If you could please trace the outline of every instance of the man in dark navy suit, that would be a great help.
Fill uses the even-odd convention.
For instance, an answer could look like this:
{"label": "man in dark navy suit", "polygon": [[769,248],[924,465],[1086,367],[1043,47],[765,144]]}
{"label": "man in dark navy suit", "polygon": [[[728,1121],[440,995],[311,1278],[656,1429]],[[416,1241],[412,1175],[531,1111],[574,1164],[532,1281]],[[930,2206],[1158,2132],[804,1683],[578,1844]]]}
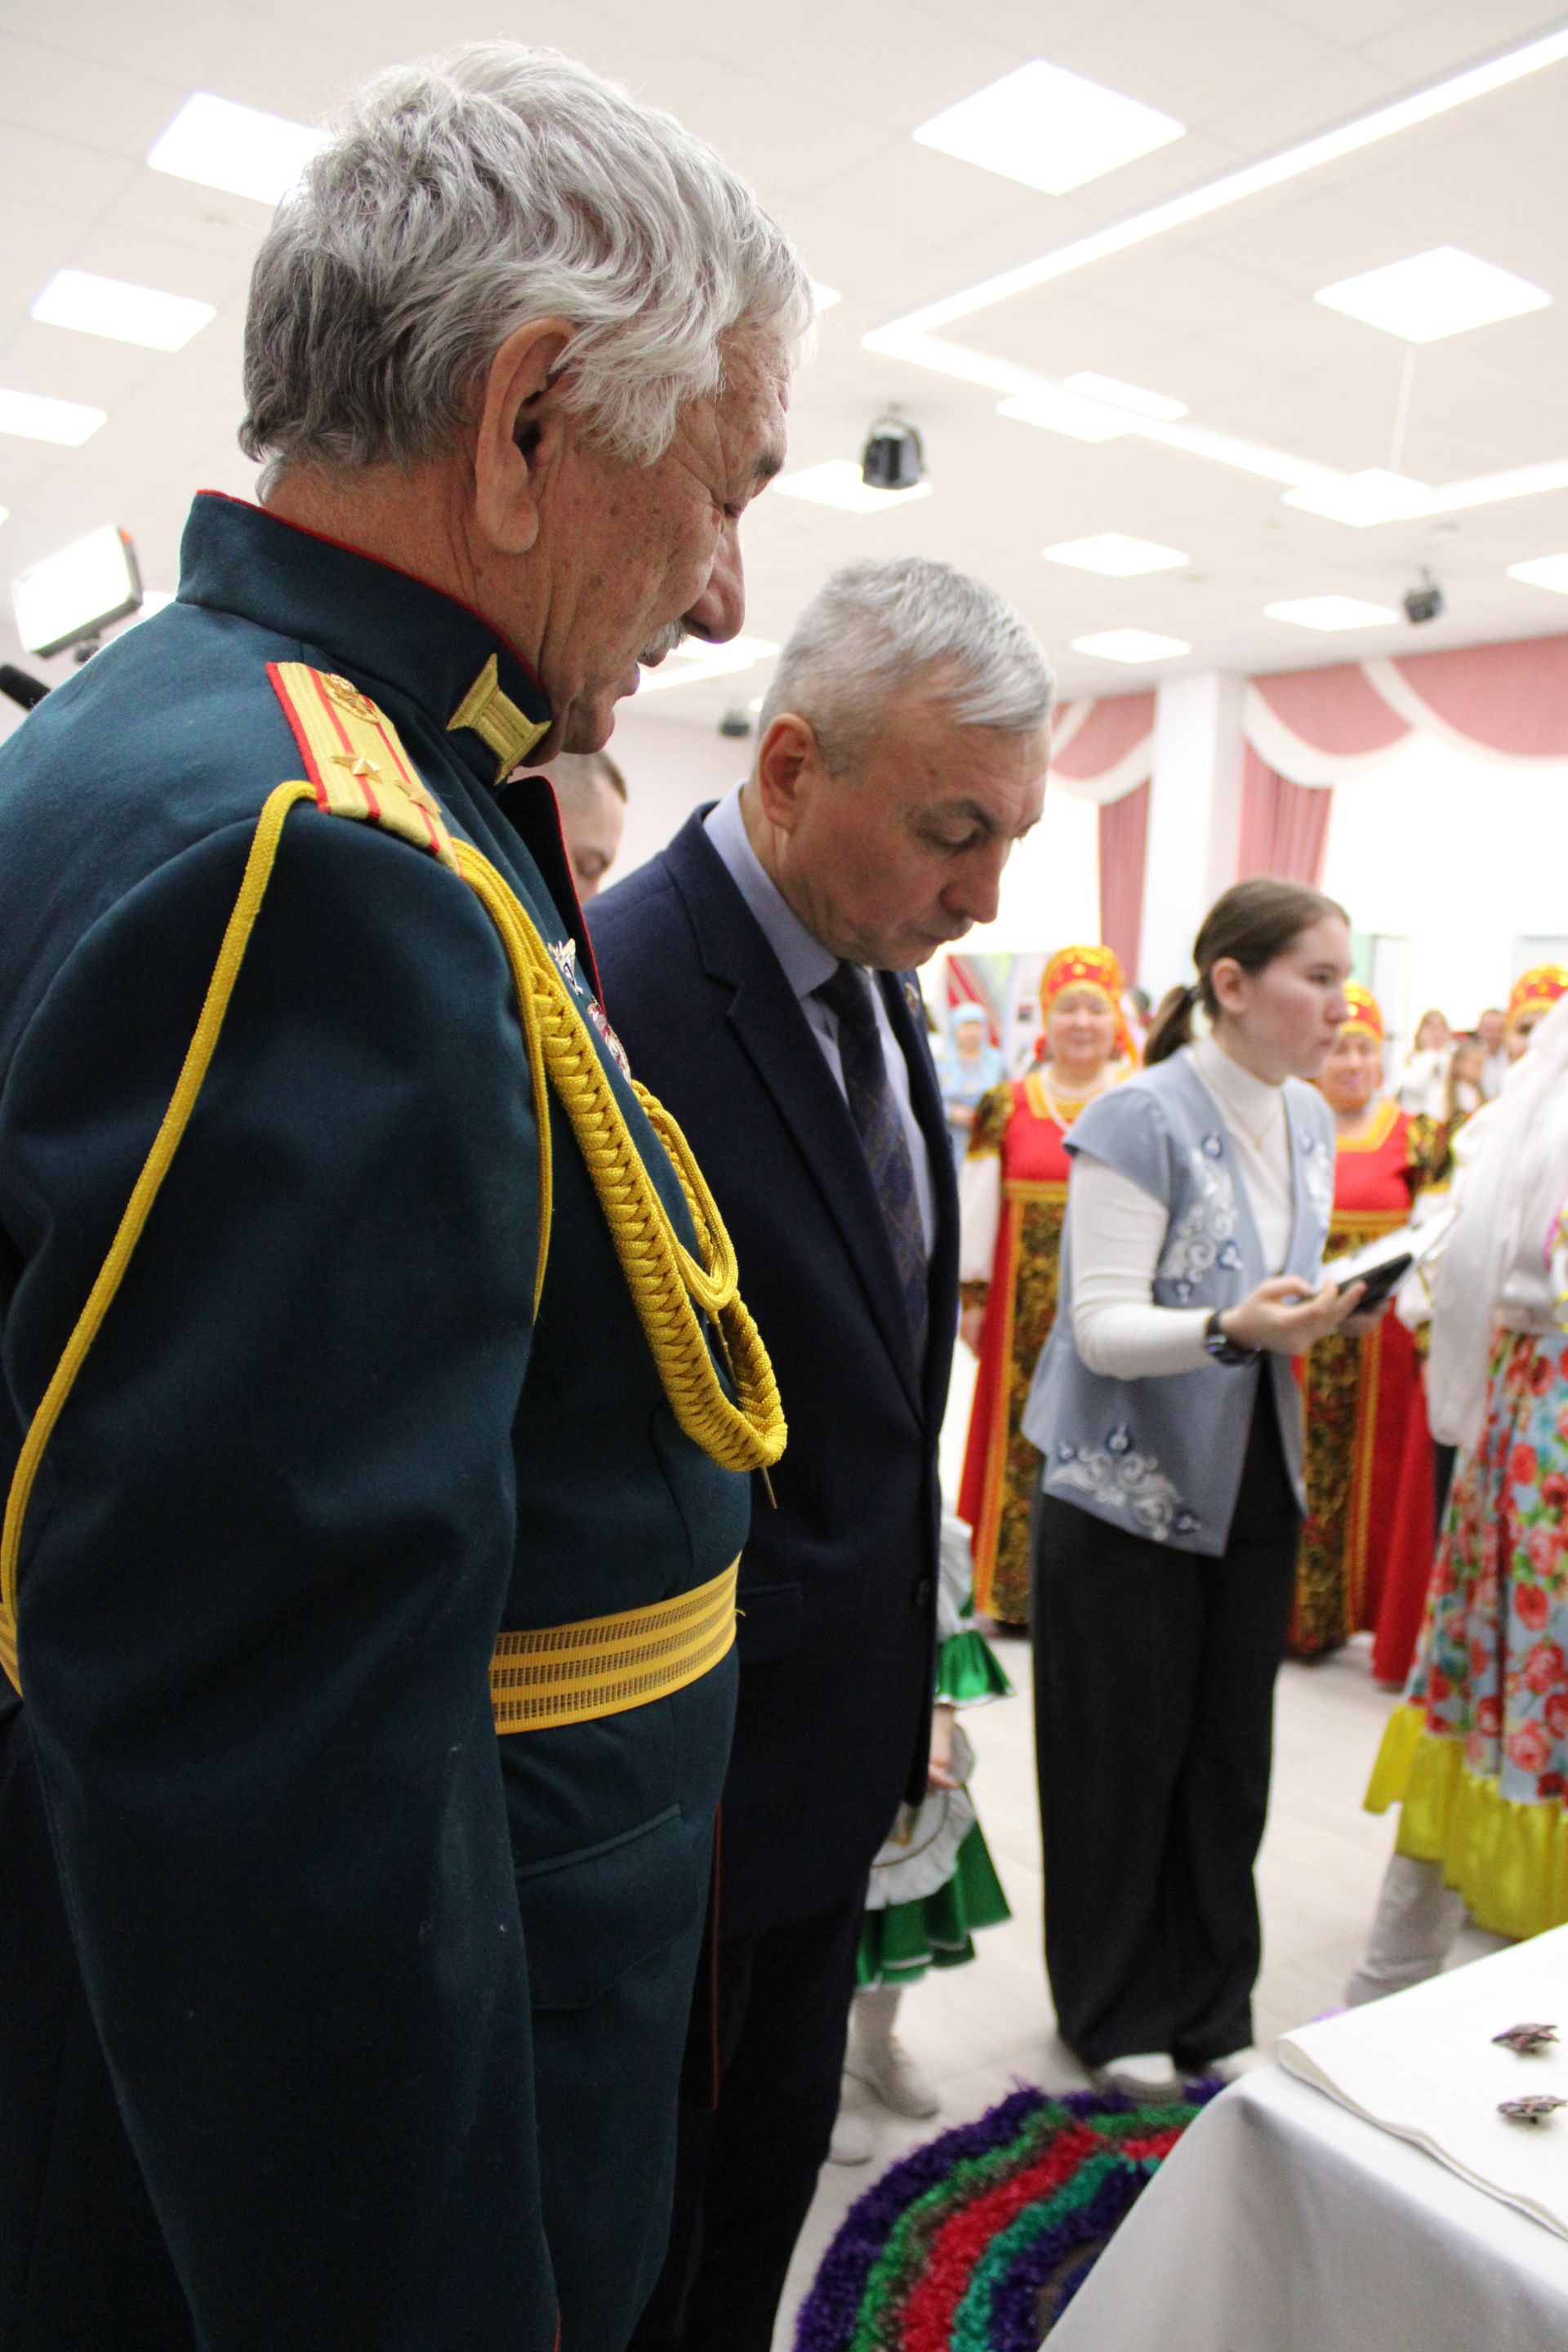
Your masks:
{"label": "man in dark navy suit", "polygon": [[1010,846],[1041,814],[1053,679],[1032,632],[994,592],[937,562],[907,560],[850,566],[829,580],[800,618],[764,701],[753,774],[721,803],[696,814],[665,852],[597,901],[591,927],[609,1003],[637,1066],[681,1121],[731,1227],[791,1418],[791,1446],[770,1493],[757,1492],[742,1573],[740,1722],[723,1801],[713,1964],[692,2016],[675,2225],[665,2271],[635,2343],[700,2352],[767,2352],[787,2264],[832,2131],[868,1868],[904,1798],[925,1793],[939,1512],[936,1457],[957,1314],[957,1204],[952,1157],[913,968],[994,913]]}

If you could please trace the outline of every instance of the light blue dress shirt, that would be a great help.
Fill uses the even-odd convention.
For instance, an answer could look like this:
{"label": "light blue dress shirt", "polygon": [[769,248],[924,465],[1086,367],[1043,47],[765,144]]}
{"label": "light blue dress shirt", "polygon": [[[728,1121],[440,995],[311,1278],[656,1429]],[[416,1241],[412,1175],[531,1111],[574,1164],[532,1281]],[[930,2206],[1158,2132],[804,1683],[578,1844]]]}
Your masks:
{"label": "light blue dress shirt", "polygon": [[[704,824],[708,836],[774,953],[841,1093],[846,1094],[836,1016],[814,992],[837,971],[838,959],[815,938],[784,898],[763,867],[750,841],[741,806],[740,784],[709,814]],[[876,1018],[889,1079],[908,1141],[928,1260],[935,1244],[935,1200],[928,1146],[912,1105],[908,1067],[875,973],[869,973]]]}

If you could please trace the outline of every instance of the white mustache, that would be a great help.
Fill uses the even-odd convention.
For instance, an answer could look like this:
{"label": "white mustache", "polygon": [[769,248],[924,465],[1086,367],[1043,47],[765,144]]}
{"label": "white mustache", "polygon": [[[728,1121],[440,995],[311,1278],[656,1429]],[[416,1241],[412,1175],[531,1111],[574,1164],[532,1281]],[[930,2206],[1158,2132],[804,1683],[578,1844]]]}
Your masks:
{"label": "white mustache", "polygon": [[638,656],[639,665],[646,667],[655,666],[678,648],[689,634],[684,622],[677,621],[661,631],[645,646]]}

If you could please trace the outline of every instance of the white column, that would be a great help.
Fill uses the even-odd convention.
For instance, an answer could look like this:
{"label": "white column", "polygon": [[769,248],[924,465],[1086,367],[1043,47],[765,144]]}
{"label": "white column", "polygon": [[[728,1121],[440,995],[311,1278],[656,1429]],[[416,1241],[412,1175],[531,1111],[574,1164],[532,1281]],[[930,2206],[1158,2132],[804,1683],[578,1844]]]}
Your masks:
{"label": "white column", "polygon": [[1208,906],[1235,877],[1237,864],[1243,750],[1241,721],[1244,679],[1217,670],[1173,676],[1161,681],[1157,688],[1139,978],[1157,1003],[1163,991],[1191,976],[1191,945]]}

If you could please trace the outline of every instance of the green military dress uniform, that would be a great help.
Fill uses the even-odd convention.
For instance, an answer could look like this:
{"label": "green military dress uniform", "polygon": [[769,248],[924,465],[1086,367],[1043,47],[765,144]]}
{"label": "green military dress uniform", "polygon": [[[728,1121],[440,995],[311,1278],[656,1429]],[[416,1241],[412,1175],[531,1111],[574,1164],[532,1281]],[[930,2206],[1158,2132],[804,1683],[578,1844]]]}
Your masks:
{"label": "green military dress uniform", "polygon": [[[700,1337],[724,1321],[701,1266],[722,1241],[651,1125],[595,1002],[547,784],[496,781],[549,719],[540,687],[479,619],[421,583],[237,502],[204,495],[187,525],[178,603],[110,647],[28,719],[0,758],[0,1472],[12,1471],[15,1692],[0,1681],[0,2340],[10,2352],[616,2352],[661,2261],[678,2072],[734,1699],[729,1624],[674,1687],[660,1639],[616,1645],[685,1595],[719,1594],[747,1532],[747,1480],[704,1435],[691,1386],[714,1385],[719,1420],[742,1421]],[[616,1134],[690,1272],[701,1362],[675,1377],[670,1330],[639,1292],[603,1139]],[[121,1225],[257,874],[264,809],[272,856],[203,1076],[132,1253]],[[107,1264],[120,1279],[61,1403],[61,1353]],[[753,1418],[763,1459],[783,1443],[775,1402]],[[618,1672],[603,1710],[572,1679]]]}

